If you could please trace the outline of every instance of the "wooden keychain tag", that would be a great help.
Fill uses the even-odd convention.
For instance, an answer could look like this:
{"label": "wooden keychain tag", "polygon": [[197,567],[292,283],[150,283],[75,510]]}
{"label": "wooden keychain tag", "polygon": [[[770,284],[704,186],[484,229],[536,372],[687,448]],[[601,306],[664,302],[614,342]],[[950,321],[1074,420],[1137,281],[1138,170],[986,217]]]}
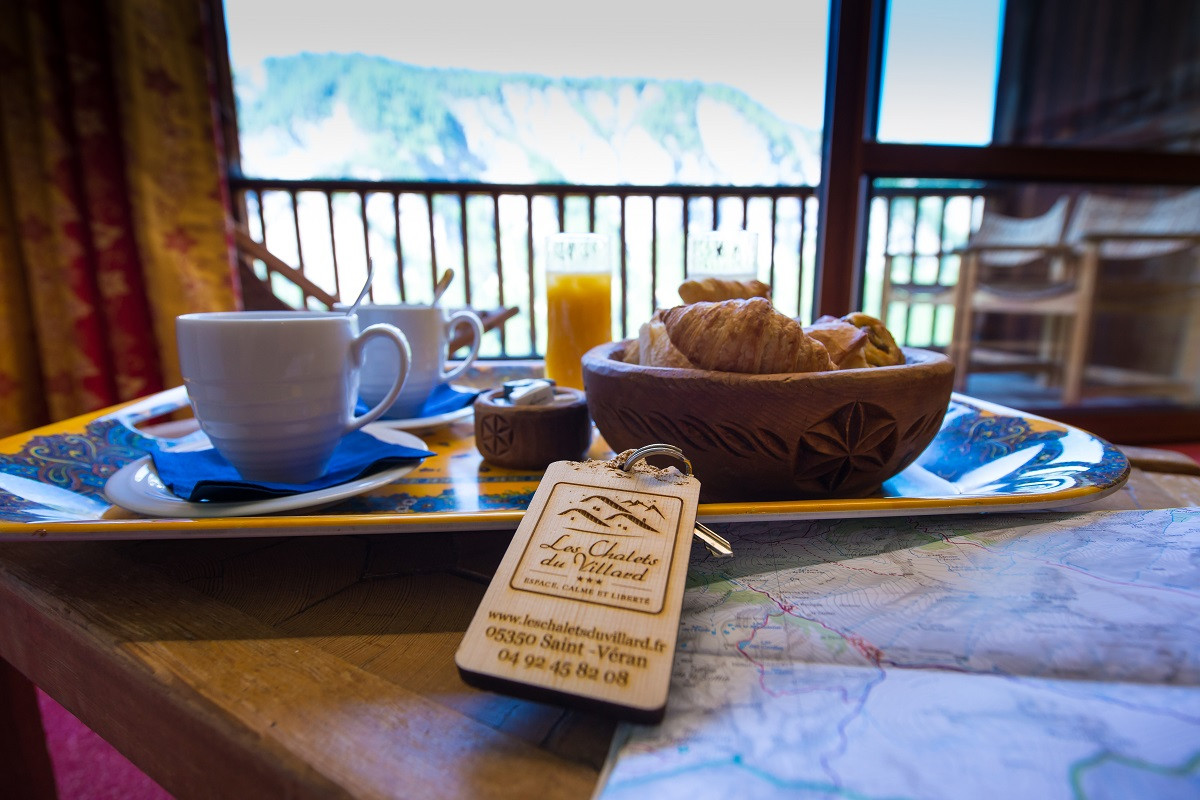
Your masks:
{"label": "wooden keychain tag", "polygon": [[[480,688],[596,710],[639,722],[659,722],[665,711],[700,485],[678,447],[652,444],[609,461],[555,462],[549,466],[457,651],[456,662],[464,682]],[[655,454],[672,456],[686,464],[686,475],[673,468],[657,470],[643,460]]]}

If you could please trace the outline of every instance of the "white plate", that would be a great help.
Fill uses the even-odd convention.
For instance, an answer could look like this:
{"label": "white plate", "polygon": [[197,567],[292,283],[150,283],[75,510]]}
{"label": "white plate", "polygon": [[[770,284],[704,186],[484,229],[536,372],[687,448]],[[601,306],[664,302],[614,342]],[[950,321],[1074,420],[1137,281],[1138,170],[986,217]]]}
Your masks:
{"label": "white plate", "polygon": [[[110,502],[127,510],[151,516],[179,518],[201,518],[254,516],[321,507],[364,493],[393,481],[411,472],[420,462],[399,466],[335,486],[303,493],[252,501],[219,503],[207,502],[191,502],[181,499],[164,486],[154,467],[151,457],[145,456],[126,465],[111,476],[105,484],[104,492]],[[382,440],[415,448],[427,449],[423,441],[409,433],[393,430],[370,430]],[[375,427],[369,424],[363,430]]]}
{"label": "white plate", "polygon": [[459,420],[470,417],[473,413],[473,405],[469,405],[462,408],[441,414],[418,418],[402,419],[380,419],[371,424],[399,431],[416,431],[427,430],[443,426]]}

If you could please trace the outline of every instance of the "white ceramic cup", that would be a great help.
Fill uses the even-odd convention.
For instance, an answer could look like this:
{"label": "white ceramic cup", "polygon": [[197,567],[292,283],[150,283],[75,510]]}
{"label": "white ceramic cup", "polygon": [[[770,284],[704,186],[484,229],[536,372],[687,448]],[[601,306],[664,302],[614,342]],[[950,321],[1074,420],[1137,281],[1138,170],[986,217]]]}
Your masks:
{"label": "white ceramic cup", "polygon": [[[448,315],[441,307],[412,304],[383,305],[361,305],[356,313],[364,325],[391,324],[403,332],[412,350],[407,379],[401,391],[386,411],[389,418],[415,418],[436,387],[461,375],[477,357],[483,334],[483,326],[479,317],[468,309],[461,310]],[[365,349],[360,392],[362,399],[371,404],[381,402],[395,377],[399,364],[394,350],[378,344],[370,344]],[[471,330],[470,350],[464,360],[452,369],[446,370],[448,340],[459,323],[465,323]]]}
{"label": "white ceramic cup", "polygon": [[[343,313],[304,311],[246,311],[186,314],[176,318],[176,330],[181,370],[195,416],[217,451],[235,467],[244,480],[301,484],[321,477],[340,439],[380,416],[400,392],[409,364],[409,347],[402,332],[389,325],[373,325],[359,333],[357,318]],[[399,368],[371,411],[354,417],[364,348],[370,341],[389,348]]]}

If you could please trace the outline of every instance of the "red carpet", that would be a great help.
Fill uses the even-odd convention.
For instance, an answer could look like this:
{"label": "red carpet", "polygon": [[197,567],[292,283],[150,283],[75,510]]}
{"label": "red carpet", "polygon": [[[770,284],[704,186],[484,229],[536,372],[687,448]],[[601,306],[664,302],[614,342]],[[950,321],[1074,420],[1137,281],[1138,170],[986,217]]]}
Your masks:
{"label": "red carpet", "polygon": [[44,693],[39,690],[38,699],[60,800],[170,800],[171,796],[144,774],[100,737],[85,726],[65,709]]}

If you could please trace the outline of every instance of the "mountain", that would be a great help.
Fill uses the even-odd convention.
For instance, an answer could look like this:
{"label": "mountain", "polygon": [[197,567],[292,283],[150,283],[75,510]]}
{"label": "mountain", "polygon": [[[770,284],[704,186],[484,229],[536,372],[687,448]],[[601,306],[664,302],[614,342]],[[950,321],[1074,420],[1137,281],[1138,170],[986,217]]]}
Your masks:
{"label": "mountain", "polygon": [[608,78],[556,79],[538,75],[423,68],[369,55],[307,53],[264,61],[260,81],[235,75],[243,171],[252,176],[486,181],[524,183],[553,182],[615,184],[815,184],[819,169],[819,132],[789,124],[736,88],[698,82]]}

